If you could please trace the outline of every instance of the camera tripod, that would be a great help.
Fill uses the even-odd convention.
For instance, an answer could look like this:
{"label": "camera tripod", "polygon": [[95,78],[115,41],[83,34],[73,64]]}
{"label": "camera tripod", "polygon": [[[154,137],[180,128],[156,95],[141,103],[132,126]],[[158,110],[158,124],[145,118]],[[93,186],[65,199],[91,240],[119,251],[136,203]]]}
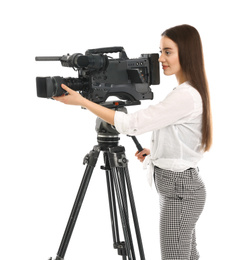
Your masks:
{"label": "camera tripod", "polygon": [[[131,209],[140,257],[141,260],[145,260],[144,251],[139,226],[135,204],[129,174],[126,156],[125,155],[125,148],[122,146],[118,146],[119,139],[119,133],[109,124],[97,118],[96,124],[97,138],[98,143],[84,158],[83,164],[87,164],[71,213],[55,260],[63,260],[74,229],[77,218],[94,169],[100,153],[102,150],[104,158],[104,165],[100,168],[106,172],[106,177],[110,212],[114,249],[117,249],[118,255],[122,256],[123,260],[127,259],[132,260],[136,259],[129,219],[129,204]],[[119,230],[119,226],[117,214],[117,206],[118,204],[124,239],[124,241],[120,241]],[[133,137],[134,142],[139,150],[143,150],[135,137]],[[129,195],[127,199],[127,194]]]}

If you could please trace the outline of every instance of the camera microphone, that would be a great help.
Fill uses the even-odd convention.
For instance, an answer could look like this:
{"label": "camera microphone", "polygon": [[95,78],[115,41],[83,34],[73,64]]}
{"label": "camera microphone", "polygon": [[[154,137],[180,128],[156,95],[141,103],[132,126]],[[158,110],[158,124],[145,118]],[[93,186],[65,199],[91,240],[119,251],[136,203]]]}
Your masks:
{"label": "camera microphone", "polygon": [[106,55],[92,54],[90,55],[82,55],[78,57],[77,58],[77,64],[78,68],[87,68],[91,70],[104,70],[107,68],[108,64],[108,58]]}
{"label": "camera microphone", "polygon": [[80,53],[76,53],[72,55],[56,56],[51,56],[35,57],[36,62],[37,61],[60,61],[62,65],[62,66],[66,67],[81,68],[86,68],[86,69],[99,71],[104,70],[107,68],[109,63],[107,55],[95,54],[84,55]]}

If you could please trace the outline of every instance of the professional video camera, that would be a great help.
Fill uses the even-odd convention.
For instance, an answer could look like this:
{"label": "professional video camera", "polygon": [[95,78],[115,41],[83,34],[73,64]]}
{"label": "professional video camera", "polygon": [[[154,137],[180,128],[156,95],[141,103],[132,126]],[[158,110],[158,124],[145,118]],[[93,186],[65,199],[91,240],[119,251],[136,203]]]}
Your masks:
{"label": "professional video camera", "polygon": [[[123,47],[111,47],[107,48],[91,49],[86,51],[84,55],[77,53],[70,55],[46,57],[36,57],[36,61],[60,61],[63,67],[71,67],[78,72],[78,78],[65,78],[57,76],[51,77],[36,77],[37,93],[37,97],[49,98],[56,96],[60,96],[66,92],[61,87],[62,83],[79,92],[84,97],[96,103],[109,107],[124,106],[140,104],[140,100],[153,99],[153,94],[149,86],[152,85],[156,85],[160,83],[158,54],[142,54],[140,58],[132,59],[128,58]],[[103,54],[106,53],[115,53],[119,51],[119,58],[115,59]],[[118,103],[105,101],[111,96],[118,97],[120,101]]]}

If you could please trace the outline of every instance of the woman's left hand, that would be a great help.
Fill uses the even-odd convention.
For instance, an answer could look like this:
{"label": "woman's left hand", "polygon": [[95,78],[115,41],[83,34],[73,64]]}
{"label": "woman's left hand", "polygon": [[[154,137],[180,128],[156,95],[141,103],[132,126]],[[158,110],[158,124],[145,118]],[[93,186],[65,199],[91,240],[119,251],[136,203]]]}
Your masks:
{"label": "woman's left hand", "polygon": [[115,111],[111,109],[104,107],[89,100],[80,95],[79,93],[73,90],[66,86],[67,85],[62,84],[61,86],[64,90],[68,92],[68,95],[63,95],[59,97],[53,97],[53,99],[69,105],[77,105],[87,109],[105,121],[112,125],[114,125],[114,123]]}
{"label": "woman's left hand", "polygon": [[84,102],[85,98],[83,97],[77,92],[73,90],[66,86],[67,85],[62,84],[61,86],[64,90],[68,92],[68,95],[65,95],[65,94],[59,97],[53,97],[54,100],[59,101],[65,104],[72,105],[84,106]]}

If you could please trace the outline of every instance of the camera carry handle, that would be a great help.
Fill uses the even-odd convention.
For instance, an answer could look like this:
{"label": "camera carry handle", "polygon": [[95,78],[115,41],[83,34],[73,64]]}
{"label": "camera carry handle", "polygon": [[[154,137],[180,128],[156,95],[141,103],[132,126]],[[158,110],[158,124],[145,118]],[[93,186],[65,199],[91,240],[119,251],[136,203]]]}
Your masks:
{"label": "camera carry handle", "polygon": [[88,49],[85,53],[85,55],[94,54],[99,54],[110,53],[114,53],[119,52],[119,58],[124,59],[128,59],[127,55],[123,47],[119,46],[115,47],[100,48],[94,49]]}
{"label": "camera carry handle", "polygon": [[[111,223],[113,239],[113,246],[117,251],[118,255],[122,256],[123,260],[136,260],[136,258],[132,235],[129,220],[129,214],[132,213],[134,226],[140,258],[141,260],[145,260],[144,250],[143,248],[139,225],[132,189],[125,152],[125,148],[118,145],[119,139],[119,133],[109,124],[97,117],[96,128],[98,145],[94,146],[92,150],[84,158],[83,164],[87,164],[73,207],[58,251],[55,260],[63,260],[80,211],[81,206],[83,201],[94,169],[101,151],[103,152],[104,160],[104,165],[100,168],[106,172],[106,177]],[[118,205],[123,233],[124,241],[120,241],[118,220],[117,213],[117,205]],[[128,203],[131,206],[129,211]]]}

